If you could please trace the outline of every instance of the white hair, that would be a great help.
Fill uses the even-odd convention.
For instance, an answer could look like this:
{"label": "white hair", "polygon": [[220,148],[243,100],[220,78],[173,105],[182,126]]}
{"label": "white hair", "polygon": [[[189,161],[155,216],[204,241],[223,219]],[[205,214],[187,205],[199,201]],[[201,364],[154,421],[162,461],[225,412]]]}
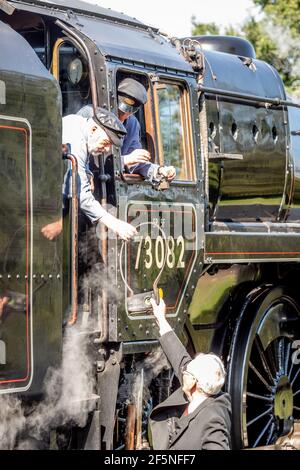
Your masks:
{"label": "white hair", "polygon": [[203,392],[208,395],[215,395],[219,393],[221,389],[224,384],[226,374],[224,365],[221,359],[216,355],[212,353],[205,354],[200,352],[188,365],[188,370],[194,375],[197,380],[197,388]]}

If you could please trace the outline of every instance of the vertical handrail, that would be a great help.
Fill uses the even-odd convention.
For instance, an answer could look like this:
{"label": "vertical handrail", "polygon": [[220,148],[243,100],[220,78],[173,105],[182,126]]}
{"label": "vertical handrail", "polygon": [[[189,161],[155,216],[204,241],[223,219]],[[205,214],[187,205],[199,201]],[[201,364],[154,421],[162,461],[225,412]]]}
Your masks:
{"label": "vertical handrail", "polygon": [[[103,343],[107,342],[109,335],[109,326],[108,299],[107,290],[104,286],[102,289],[102,303],[101,320],[99,342]],[[101,254],[103,263],[105,267],[105,271],[107,274],[108,256],[108,232],[106,226],[103,224],[100,225],[101,241]],[[107,196],[106,185],[105,181],[101,181],[101,206],[106,210],[107,202]],[[104,158],[103,154],[99,155],[100,174],[103,175],[105,174]]]}
{"label": "vertical handrail", "polygon": [[72,193],[71,216],[71,314],[68,322],[69,327],[73,325],[77,322],[78,314],[78,166],[76,157],[70,154],[66,154],[64,158],[65,158],[71,162],[72,172]]}

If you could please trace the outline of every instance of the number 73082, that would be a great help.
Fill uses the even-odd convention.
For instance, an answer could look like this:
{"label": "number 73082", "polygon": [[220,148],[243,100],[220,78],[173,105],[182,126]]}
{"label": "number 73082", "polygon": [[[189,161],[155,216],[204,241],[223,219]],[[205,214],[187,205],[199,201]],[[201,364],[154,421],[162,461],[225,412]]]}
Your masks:
{"label": "number 73082", "polygon": [[136,261],[135,266],[135,270],[138,270],[140,265],[141,257],[142,255],[142,260],[146,269],[151,269],[154,263],[159,270],[163,267],[165,256],[165,250],[167,251],[166,258],[166,264],[168,268],[184,268],[185,266],[184,256],[185,248],[185,240],[181,235],[176,239],[172,236],[167,237],[166,242],[160,234],[155,239],[151,239],[150,235],[139,237]]}

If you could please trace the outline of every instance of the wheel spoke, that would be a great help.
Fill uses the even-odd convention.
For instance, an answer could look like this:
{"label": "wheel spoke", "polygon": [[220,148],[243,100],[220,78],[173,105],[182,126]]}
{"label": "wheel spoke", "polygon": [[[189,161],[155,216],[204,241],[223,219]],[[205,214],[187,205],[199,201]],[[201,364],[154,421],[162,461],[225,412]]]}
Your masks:
{"label": "wheel spoke", "polygon": [[291,365],[288,375],[289,380],[291,380],[291,374],[293,369],[294,363],[295,362],[291,361]]}
{"label": "wheel spoke", "polygon": [[295,382],[300,372],[300,366],[297,370],[297,371],[292,381],[291,382],[292,387],[294,383]]}
{"label": "wheel spoke", "polygon": [[270,347],[268,347],[266,353],[266,354],[268,358],[268,363],[272,371],[272,375],[274,378],[277,374],[277,370],[276,359],[272,348]]}
{"label": "wheel spoke", "polygon": [[261,341],[258,335],[257,334],[255,338],[255,342],[259,355],[259,356],[263,365],[264,369],[266,372],[271,383],[273,383],[273,376],[271,372],[270,368],[268,364],[268,361],[262,346]]}
{"label": "wheel spoke", "polygon": [[278,344],[277,349],[278,367],[280,372],[284,373],[284,363],[285,365],[284,356],[284,350],[285,352],[284,343],[284,337],[277,339],[277,341],[276,341]]}
{"label": "wheel spoke", "polygon": [[296,397],[300,392],[300,390],[296,390],[298,391],[294,393],[293,396],[294,397]]}
{"label": "wheel spoke", "polygon": [[294,408],[293,406],[294,410],[300,411],[300,407],[294,406]]}
{"label": "wheel spoke", "polygon": [[287,375],[288,373],[288,366],[290,357],[291,347],[292,344],[290,340],[287,345],[285,361],[284,373]]}
{"label": "wheel spoke", "polygon": [[263,436],[264,435],[271,424],[273,420],[273,417],[271,417],[268,422],[267,424],[262,431],[256,440],[253,447],[256,447],[259,442]]}
{"label": "wheel spoke", "polygon": [[272,392],[272,388],[270,386],[262,376],[260,373],[252,363],[250,360],[249,365],[250,367],[261,381],[270,392]]}
{"label": "wheel spoke", "polygon": [[271,440],[273,436],[273,432],[275,427],[275,423],[273,421],[269,434],[266,444],[267,445],[269,445]]}
{"label": "wheel spoke", "polygon": [[247,427],[248,427],[266,415],[271,414],[272,407],[271,405],[268,409],[259,415],[257,416],[249,422],[247,423]]}
{"label": "wheel spoke", "polygon": [[247,391],[247,396],[258,399],[269,402],[272,402],[273,400],[273,398],[268,396],[259,395],[254,393],[248,392]]}

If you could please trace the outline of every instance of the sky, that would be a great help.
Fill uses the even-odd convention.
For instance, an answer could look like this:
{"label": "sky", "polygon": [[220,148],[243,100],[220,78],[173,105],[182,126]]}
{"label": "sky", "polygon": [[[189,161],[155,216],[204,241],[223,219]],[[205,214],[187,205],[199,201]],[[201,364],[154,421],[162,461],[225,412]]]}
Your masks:
{"label": "sky", "polygon": [[253,6],[252,0],[151,0],[147,1],[143,0],[84,0],[89,3],[96,4],[134,17],[150,25],[157,27],[173,36],[186,36],[191,34],[191,18],[194,14],[199,22],[214,22],[222,26],[229,25],[236,25],[242,22],[251,12],[255,14],[257,10]]}

